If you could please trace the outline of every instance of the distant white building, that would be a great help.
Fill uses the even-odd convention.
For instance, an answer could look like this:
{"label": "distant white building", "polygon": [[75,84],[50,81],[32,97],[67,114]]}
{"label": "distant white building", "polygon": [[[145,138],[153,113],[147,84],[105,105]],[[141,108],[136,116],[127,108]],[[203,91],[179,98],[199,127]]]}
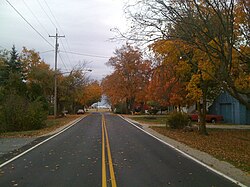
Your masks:
{"label": "distant white building", "polygon": [[108,103],[107,101],[107,97],[104,95],[102,95],[101,101],[93,104],[90,106],[93,108],[107,109],[111,109],[111,107]]}

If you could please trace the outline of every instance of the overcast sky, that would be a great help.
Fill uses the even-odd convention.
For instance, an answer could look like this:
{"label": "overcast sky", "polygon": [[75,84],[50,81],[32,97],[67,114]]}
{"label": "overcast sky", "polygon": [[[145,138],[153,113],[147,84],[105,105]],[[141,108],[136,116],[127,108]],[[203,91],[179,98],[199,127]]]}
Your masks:
{"label": "overcast sky", "polygon": [[[58,67],[64,72],[71,70],[73,66],[84,61],[90,62],[87,66],[94,71],[89,73],[92,79],[102,79],[105,75],[109,74],[113,71],[108,67],[105,64],[112,55],[116,48],[121,47],[122,43],[115,43],[108,40],[115,35],[109,30],[116,27],[122,30],[126,30],[126,23],[123,11],[124,4],[127,0],[8,0],[22,15],[48,42],[47,42],[33,30],[15,10],[10,6],[6,0],[1,0],[0,5],[0,49],[4,48],[11,49],[12,45],[15,45],[19,53],[23,46],[29,49],[35,49],[45,61],[54,69],[54,53],[51,44],[55,45],[55,40],[47,35],[55,35],[57,26],[59,35],[65,35],[65,38],[60,38],[59,43],[61,52],[58,53],[62,56],[58,58]],[[75,55],[62,52],[66,50],[77,53],[87,54],[85,55]],[[100,56],[100,58],[93,56]]]}

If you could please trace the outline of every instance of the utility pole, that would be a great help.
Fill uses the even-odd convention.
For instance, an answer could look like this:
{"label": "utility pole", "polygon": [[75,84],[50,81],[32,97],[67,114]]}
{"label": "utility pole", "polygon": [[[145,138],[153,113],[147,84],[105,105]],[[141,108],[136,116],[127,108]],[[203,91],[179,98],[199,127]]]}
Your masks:
{"label": "utility pole", "polygon": [[49,37],[52,37],[56,39],[55,46],[55,68],[54,83],[54,116],[56,119],[57,113],[57,57],[59,44],[58,43],[58,38],[62,37],[66,37],[64,36],[62,36],[58,35],[57,28],[56,30],[56,35],[54,36],[50,36],[49,34]]}

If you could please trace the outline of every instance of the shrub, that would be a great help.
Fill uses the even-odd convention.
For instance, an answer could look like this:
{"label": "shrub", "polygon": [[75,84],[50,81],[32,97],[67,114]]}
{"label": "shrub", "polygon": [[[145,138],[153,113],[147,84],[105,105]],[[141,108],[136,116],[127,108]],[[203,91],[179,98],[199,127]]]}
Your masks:
{"label": "shrub", "polygon": [[150,114],[156,115],[159,110],[157,109],[149,109],[148,112]]}
{"label": "shrub", "polygon": [[23,97],[16,95],[11,95],[7,96],[3,103],[1,112],[0,113],[1,126],[0,131],[16,131],[33,130],[41,128],[45,125],[45,122],[47,115],[46,111],[43,109],[43,105],[42,102],[38,101],[31,102],[26,99]]}
{"label": "shrub", "polygon": [[[30,103],[27,109],[26,122],[24,126],[25,127],[24,130],[34,130],[39,129],[45,126],[45,121],[47,118],[47,112],[43,110],[43,103],[39,101],[35,101],[31,103]],[[28,120],[28,124],[27,122]]]}
{"label": "shrub", "polygon": [[175,129],[179,129],[183,128],[189,124],[189,118],[187,114],[185,113],[178,112],[174,112],[170,114],[168,118],[167,122],[170,127],[171,128]]}
{"label": "shrub", "polygon": [[114,112],[117,114],[126,114],[128,112],[126,108],[126,104],[124,103],[120,103],[116,105],[115,104],[115,108]]}
{"label": "shrub", "polygon": [[3,107],[1,113],[1,119],[4,131],[18,131],[22,130],[22,124],[24,123],[25,119],[25,108],[27,107],[27,103],[25,99],[23,97],[16,95],[8,95],[10,96],[6,96],[4,101],[3,102]]}

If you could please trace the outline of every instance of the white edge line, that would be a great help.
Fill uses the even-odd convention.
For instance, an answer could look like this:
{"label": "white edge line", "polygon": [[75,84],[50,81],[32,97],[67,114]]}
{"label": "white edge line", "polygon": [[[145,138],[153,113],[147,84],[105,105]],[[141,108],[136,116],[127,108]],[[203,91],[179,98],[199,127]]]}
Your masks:
{"label": "white edge line", "polygon": [[32,147],[18,155],[7,161],[1,164],[0,167],[1,168],[6,165],[17,159],[22,156],[34,149],[48,141],[55,137],[59,135],[73,126],[84,118],[87,116],[85,116],[80,118],[79,118],[73,121],[71,125],[63,129],[57,133],[41,142]]}
{"label": "white edge line", "polygon": [[211,167],[197,159],[188,154],[181,150],[166,142],[152,134],[139,127],[132,122],[120,115],[117,115],[135,127],[147,134],[161,142],[166,145],[170,147],[180,153],[192,160],[205,167],[217,174],[225,178],[238,185],[242,187],[247,187],[247,186],[236,180],[230,177],[215,169]]}

